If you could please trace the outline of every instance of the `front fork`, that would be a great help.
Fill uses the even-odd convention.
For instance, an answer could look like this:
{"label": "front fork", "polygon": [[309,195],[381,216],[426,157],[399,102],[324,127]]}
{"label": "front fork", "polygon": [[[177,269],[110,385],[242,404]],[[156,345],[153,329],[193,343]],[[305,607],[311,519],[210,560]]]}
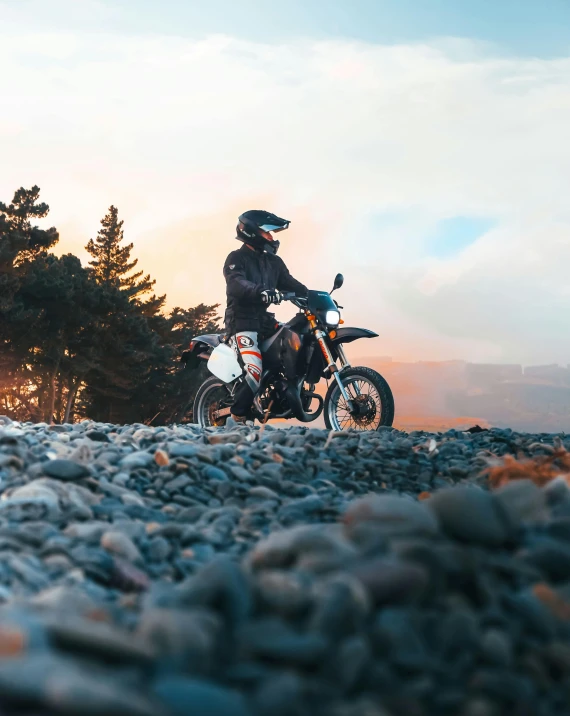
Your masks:
{"label": "front fork", "polygon": [[[351,414],[355,413],[355,406],[352,399],[349,395],[341,379],[339,370],[327,345],[325,339],[326,334],[321,329],[315,329],[314,334],[321,349],[323,355],[327,364],[326,368],[334,378]],[[343,369],[350,366],[343,348],[339,343],[337,350],[341,364]]]}
{"label": "front fork", "polygon": [[[349,368],[351,367],[342,345],[338,344],[336,347],[336,350],[339,356],[340,361],[342,365],[342,369]],[[353,386],[354,391],[357,397],[361,397],[361,392],[358,383],[354,383]],[[337,380],[341,380],[338,377]]]}

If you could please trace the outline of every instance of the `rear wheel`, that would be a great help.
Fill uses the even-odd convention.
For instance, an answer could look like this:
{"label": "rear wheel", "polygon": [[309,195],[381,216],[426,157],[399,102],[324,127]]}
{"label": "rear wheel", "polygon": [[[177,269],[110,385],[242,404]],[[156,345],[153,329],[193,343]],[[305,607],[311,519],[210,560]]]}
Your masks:
{"label": "rear wheel", "polygon": [[214,375],[205,381],[197,391],[194,402],[193,415],[194,422],[203,427],[224,426],[230,414],[230,407],[233,402],[233,398],[230,392],[228,385]]}
{"label": "rear wheel", "polygon": [[351,414],[339,388],[337,381],[333,381],[327,392],[324,407],[324,420],[327,428],[338,431],[352,429],[361,431],[376,430],[382,426],[389,426],[393,424],[395,408],[392,392],[386,380],[377,372],[367,367],[355,367],[344,370],[340,373],[341,381],[358,410],[355,415]]}

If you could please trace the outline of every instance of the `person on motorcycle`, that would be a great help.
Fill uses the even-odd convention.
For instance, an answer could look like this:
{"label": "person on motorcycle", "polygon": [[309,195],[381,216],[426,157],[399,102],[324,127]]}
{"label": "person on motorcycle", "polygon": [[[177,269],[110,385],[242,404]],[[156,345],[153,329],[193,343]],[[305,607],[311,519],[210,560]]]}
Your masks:
{"label": "person on motorcycle", "polygon": [[281,291],[289,291],[301,296],[307,296],[308,288],[291,276],[283,260],[276,255],[280,242],[274,238],[271,232],[279,232],[288,228],[290,222],[266,211],[252,210],[244,212],[238,219],[236,239],[243,242],[243,246],[228,255],[223,270],[226,281],[227,305],[225,316],[225,326],[227,335],[231,336],[230,343],[234,348],[245,371],[245,380],[237,391],[230,415],[237,423],[245,423],[249,417],[252,405],[258,393],[262,371],[262,357],[258,343],[274,333],[279,326],[273,313],[267,311],[269,305],[278,304],[282,301]]}

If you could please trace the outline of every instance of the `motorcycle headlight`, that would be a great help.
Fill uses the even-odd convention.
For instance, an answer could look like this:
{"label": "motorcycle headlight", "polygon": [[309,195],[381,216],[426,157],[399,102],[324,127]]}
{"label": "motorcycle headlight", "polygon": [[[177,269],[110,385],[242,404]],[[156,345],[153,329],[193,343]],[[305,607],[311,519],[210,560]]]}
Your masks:
{"label": "motorcycle headlight", "polygon": [[335,327],[339,324],[340,320],[340,312],[336,310],[327,310],[325,317],[325,321],[328,326]]}

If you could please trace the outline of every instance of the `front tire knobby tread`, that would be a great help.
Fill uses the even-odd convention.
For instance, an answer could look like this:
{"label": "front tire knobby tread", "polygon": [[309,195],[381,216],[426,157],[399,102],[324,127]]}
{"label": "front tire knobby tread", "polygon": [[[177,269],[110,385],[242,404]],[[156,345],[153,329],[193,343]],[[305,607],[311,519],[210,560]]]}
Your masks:
{"label": "front tire knobby tread", "polygon": [[[380,423],[378,427],[392,427],[395,415],[395,405],[393,395],[388,383],[377,371],[367,367],[361,366],[343,369],[340,374],[341,379],[360,376],[370,381],[378,392],[381,401],[382,411]],[[329,419],[329,406],[333,392],[338,388],[336,381],[331,383],[326,395],[324,408],[323,412],[326,426],[329,430],[333,429]]]}

